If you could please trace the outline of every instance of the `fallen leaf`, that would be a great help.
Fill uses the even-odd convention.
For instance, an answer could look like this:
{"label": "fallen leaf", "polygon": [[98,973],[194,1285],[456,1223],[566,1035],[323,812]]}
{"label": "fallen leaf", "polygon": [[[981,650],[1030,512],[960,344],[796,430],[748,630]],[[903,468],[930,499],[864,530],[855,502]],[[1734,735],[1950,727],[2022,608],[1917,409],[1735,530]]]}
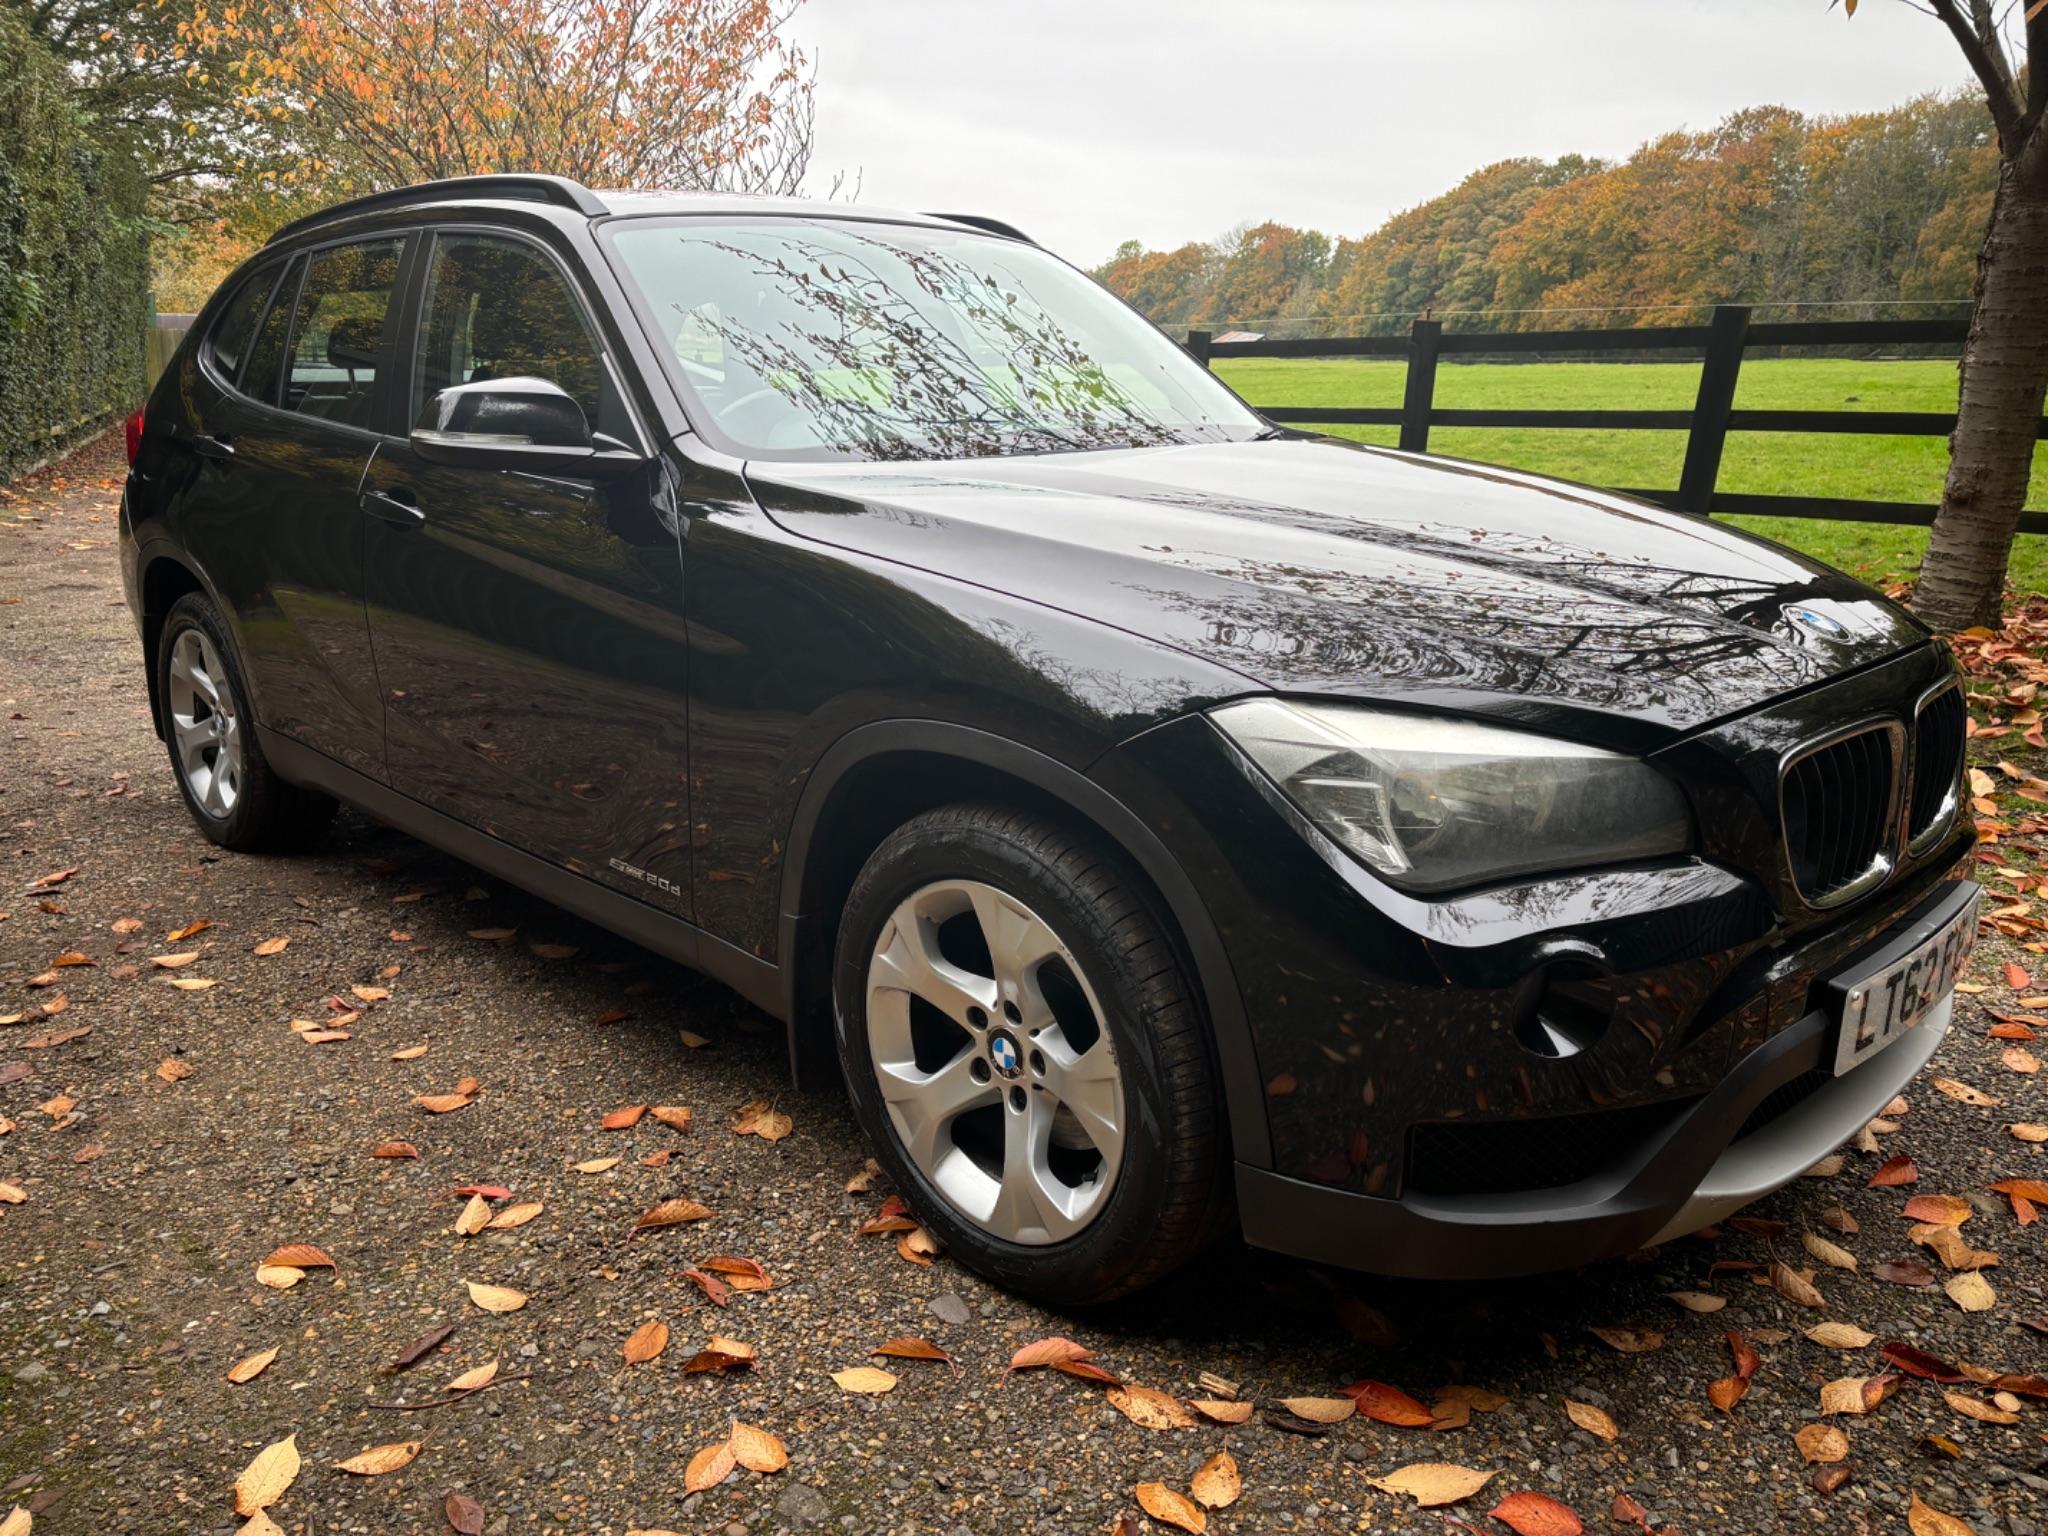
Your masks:
{"label": "fallen leaf", "polygon": [[0,1181],[0,1203],[17,1205],[26,1203],[28,1196],[19,1186],[9,1182]]}
{"label": "fallen leaf", "polygon": [[1930,1082],[1936,1089],[1951,1098],[1975,1107],[1990,1107],[1998,1105],[2002,1101],[1975,1088],[1948,1077],[1933,1077]]}
{"label": "fallen leaf", "polygon": [[639,1217],[628,1234],[628,1239],[644,1230],[655,1230],[708,1219],[714,1214],[709,1208],[687,1198],[673,1198],[660,1202]]}
{"label": "fallen leaf", "polygon": [[454,1324],[444,1324],[430,1331],[408,1346],[395,1357],[390,1367],[391,1371],[403,1371],[445,1342],[454,1332]]}
{"label": "fallen leaf", "polygon": [[249,1464],[234,1485],[236,1513],[247,1518],[275,1503],[288,1490],[301,1469],[301,1458],[296,1447],[295,1434],[264,1448]]}
{"label": "fallen leaf", "polygon": [[586,1175],[603,1173],[618,1165],[621,1160],[618,1156],[586,1160],[575,1165],[575,1171]]}
{"label": "fallen leaf", "polygon": [[1911,1260],[1898,1261],[1883,1261],[1873,1265],[1872,1272],[1876,1277],[1895,1284],[1916,1287],[1931,1286],[1937,1277],[1927,1266]]}
{"label": "fallen leaf", "polygon": [[2008,1425],[2018,1422],[2019,1416],[2017,1412],[2006,1410],[1982,1400],[1954,1390],[1943,1390],[1942,1396],[1952,1409],[1978,1421],[2000,1425]]}
{"label": "fallen leaf", "polygon": [[686,1494],[700,1493],[719,1484],[734,1470],[736,1459],[731,1443],[727,1442],[705,1447],[693,1455],[685,1470],[684,1489]]}
{"label": "fallen leaf", "polygon": [[1107,1400],[1110,1405],[1133,1422],[1147,1429],[1162,1430],[1194,1427],[1194,1420],[1177,1398],[1150,1388],[1134,1385],[1120,1385],[1108,1391]]}
{"label": "fallen leaf", "polygon": [[1605,1441],[1612,1442],[1618,1439],[1618,1428],[1611,1416],[1603,1410],[1593,1405],[1566,1399],[1564,1405],[1567,1415],[1575,1425]]}
{"label": "fallen leaf", "polygon": [[1980,1312],[1990,1309],[1996,1302],[1996,1293],[1981,1271],[1970,1270],[1948,1276],[1942,1287],[1957,1307],[1966,1312]]}
{"label": "fallen leaf", "polygon": [[1236,1463],[1226,1449],[1211,1456],[1196,1473],[1191,1482],[1190,1493],[1196,1502],[1210,1509],[1224,1508],[1235,1502],[1240,1495],[1242,1484]]}
{"label": "fallen leaf", "polygon": [[657,1320],[643,1324],[628,1337],[623,1347],[624,1360],[629,1365],[651,1361],[661,1354],[669,1342],[670,1332],[666,1323]]}
{"label": "fallen leaf", "polygon": [[1974,1210],[1967,1200],[1951,1195],[1923,1195],[1915,1196],[1907,1201],[1901,1213],[1906,1220],[1942,1224],[1959,1224],[1968,1220]]}
{"label": "fallen leaf", "polygon": [[682,1275],[697,1285],[709,1301],[720,1307],[727,1305],[731,1294],[729,1287],[721,1280],[693,1266],[682,1271]]}
{"label": "fallen leaf", "polygon": [[127,935],[140,931],[143,925],[140,919],[132,917],[123,917],[112,923],[112,931],[118,935]]}
{"label": "fallen leaf", "polygon": [[473,1236],[482,1232],[491,1219],[491,1206],[481,1195],[472,1195],[454,1222],[453,1229],[458,1236]]}
{"label": "fallen leaf", "polygon": [[177,1058],[166,1058],[156,1067],[155,1076],[168,1083],[174,1083],[190,1077],[194,1070],[190,1064]]}
{"label": "fallen leaf", "polygon": [[1880,1356],[1888,1363],[1913,1376],[1938,1382],[1958,1382],[1966,1379],[1954,1366],[1914,1346],[1895,1341],[1885,1344]]}
{"label": "fallen leaf", "polygon": [[1004,1379],[1013,1371],[1052,1366],[1063,1361],[1085,1361],[1093,1358],[1092,1351],[1070,1340],[1055,1336],[1027,1344],[1014,1353],[1004,1373]]}
{"label": "fallen leaf", "polygon": [[1446,1463],[1417,1463],[1399,1469],[1385,1477],[1369,1477],[1364,1480],[1388,1493],[1411,1495],[1421,1507],[1433,1507],[1462,1501],[1480,1490],[1495,1474]]}
{"label": "fallen leaf", "polygon": [[773,1434],[735,1420],[730,1441],[735,1458],[741,1466],[759,1473],[774,1473],[787,1465],[788,1455],[784,1443]]}
{"label": "fallen leaf", "polygon": [[293,1266],[259,1265],[254,1273],[256,1281],[268,1288],[283,1290],[292,1288],[305,1279],[306,1271]]}
{"label": "fallen leaf", "polygon": [[403,1141],[384,1141],[372,1149],[371,1157],[383,1159],[418,1159],[420,1155],[417,1148],[413,1144]]}
{"label": "fallen leaf", "polygon": [[324,1267],[332,1269],[337,1268],[335,1261],[315,1245],[304,1243],[284,1244],[273,1251],[263,1262],[268,1265],[281,1265],[307,1269]]}
{"label": "fallen leaf", "polygon": [[198,951],[192,951],[156,956],[152,958],[150,963],[155,967],[165,969],[175,969],[184,967],[194,963],[200,956]]}
{"label": "fallen leaf", "polygon": [[1887,1374],[1873,1377],[1854,1377],[1838,1379],[1824,1383],[1821,1388],[1820,1403],[1822,1414],[1864,1414],[1880,1404],[1895,1388],[1901,1378]]}
{"label": "fallen leaf", "polygon": [[886,1371],[877,1368],[860,1366],[832,1373],[832,1378],[844,1391],[868,1395],[878,1395],[893,1389],[899,1379]]}
{"label": "fallen leaf", "polygon": [[494,1359],[485,1364],[461,1373],[449,1383],[447,1391],[465,1393],[481,1390],[496,1380],[500,1366],[498,1360]]}
{"label": "fallen leaf", "polygon": [[1650,1352],[1662,1346],[1666,1336],[1657,1330],[1614,1327],[1591,1326],[1587,1330],[1617,1351],[1630,1354]]}
{"label": "fallen leaf", "polygon": [[1199,1505],[1187,1497],[1159,1482],[1144,1482],[1136,1485],[1135,1496],[1142,1509],[1154,1519],[1199,1536],[1206,1528],[1206,1517]]}
{"label": "fallen leaf", "polygon": [[1750,1378],[1738,1375],[1719,1379],[1710,1384],[1708,1395],[1712,1405],[1725,1413],[1730,1413],[1748,1392],[1750,1384]]}
{"label": "fallen leaf", "polygon": [[1724,1308],[1726,1304],[1725,1298],[1709,1293],[1693,1291],[1664,1292],[1666,1299],[1695,1314],[1711,1314]]}
{"label": "fallen leaf", "polygon": [[1824,1307],[1826,1303],[1822,1295],[1809,1279],[1780,1260],[1772,1260],[1769,1272],[1770,1283],[1779,1294],[1799,1305],[1816,1308]]}
{"label": "fallen leaf", "polygon": [[714,1335],[705,1347],[682,1366],[685,1374],[713,1372],[722,1374],[730,1370],[751,1368],[758,1360],[758,1349],[750,1344]]}
{"label": "fallen leaf", "polygon": [[390,1059],[394,1061],[407,1061],[419,1059],[428,1053],[429,1047],[426,1043],[413,1046],[402,1048],[391,1053]]}
{"label": "fallen leaf", "polygon": [[646,1113],[650,1106],[643,1103],[623,1107],[608,1113],[602,1118],[601,1127],[607,1131],[633,1128]]}
{"label": "fallen leaf", "polygon": [[1908,1527],[1913,1536],[1976,1536],[1971,1528],[1962,1521],[1923,1503],[1917,1492],[1912,1492],[1908,1513]]}
{"label": "fallen leaf", "polygon": [[1896,1187],[1916,1183],[1919,1176],[1917,1167],[1910,1157],[1900,1154],[1890,1158],[1875,1171],[1869,1182],[1869,1187]]}
{"label": "fallen leaf", "polygon": [[1874,1341],[1875,1336],[1854,1325],[1840,1322],[1822,1322],[1806,1330],[1804,1337],[1827,1348],[1842,1349],[1852,1349],[1865,1347]]}
{"label": "fallen leaf", "polygon": [[660,1105],[651,1107],[649,1114],[656,1121],[680,1132],[686,1132],[692,1129],[693,1113],[688,1107],[680,1106]]}
{"label": "fallen leaf", "polygon": [[465,1282],[470,1299],[480,1308],[489,1312],[502,1313],[514,1311],[526,1305],[528,1296],[514,1289],[475,1282]]}
{"label": "fallen leaf", "polygon": [[1850,1446],[1847,1434],[1838,1427],[1822,1423],[1810,1423],[1796,1432],[1793,1438],[1806,1464],[1830,1464],[1842,1462],[1848,1454]]}
{"label": "fallen leaf", "polygon": [[1279,1405],[1297,1417],[1318,1424],[1335,1424],[1351,1417],[1358,1410],[1350,1397],[1322,1397],[1304,1396],[1279,1399]]}
{"label": "fallen leaf", "polygon": [[418,1097],[415,1101],[419,1108],[433,1114],[445,1114],[463,1109],[473,1102],[470,1096],[463,1094],[444,1094]]}
{"label": "fallen leaf", "polygon": [[1812,1233],[1805,1233],[1803,1237],[1803,1245],[1810,1256],[1833,1268],[1845,1270],[1856,1270],[1857,1258],[1845,1249]]}
{"label": "fallen leaf", "polygon": [[1373,1380],[1362,1380],[1344,1388],[1344,1395],[1352,1400],[1359,1414],[1380,1423],[1404,1427],[1420,1427],[1429,1424],[1436,1415],[1414,1398],[1394,1387]]}
{"label": "fallen leaf", "polygon": [[1490,1517],[1508,1526],[1520,1536],[1580,1536],[1584,1529],[1582,1521],[1570,1507],[1547,1495],[1530,1491],[1522,1491],[1508,1496],[1490,1512]]}
{"label": "fallen leaf", "polygon": [[530,1201],[515,1204],[491,1216],[487,1224],[488,1229],[505,1230],[522,1226],[542,1214],[544,1207],[542,1202]]}
{"label": "fallen leaf", "polygon": [[251,953],[259,957],[271,957],[283,952],[288,946],[290,940],[286,937],[273,937],[255,945]]}
{"label": "fallen leaf", "polygon": [[248,1356],[236,1363],[226,1374],[226,1379],[233,1384],[244,1384],[262,1373],[275,1359],[280,1351],[276,1346]]}
{"label": "fallen leaf", "polygon": [[868,1353],[890,1358],[943,1362],[950,1365],[954,1363],[948,1353],[925,1339],[918,1337],[902,1337],[887,1341]]}
{"label": "fallen leaf", "polygon": [[1189,1404],[1195,1411],[1216,1422],[1224,1424],[1240,1424],[1249,1419],[1254,1410],[1254,1403],[1203,1398],[1189,1400]]}
{"label": "fallen leaf", "polygon": [[444,1516],[450,1529],[458,1536],[482,1536],[487,1518],[484,1508],[476,1499],[463,1494],[450,1494],[444,1502]]}
{"label": "fallen leaf", "polygon": [[409,1465],[419,1454],[425,1442],[415,1441],[384,1444],[365,1450],[357,1455],[334,1464],[336,1469],[356,1475],[369,1476],[383,1475],[400,1470]]}

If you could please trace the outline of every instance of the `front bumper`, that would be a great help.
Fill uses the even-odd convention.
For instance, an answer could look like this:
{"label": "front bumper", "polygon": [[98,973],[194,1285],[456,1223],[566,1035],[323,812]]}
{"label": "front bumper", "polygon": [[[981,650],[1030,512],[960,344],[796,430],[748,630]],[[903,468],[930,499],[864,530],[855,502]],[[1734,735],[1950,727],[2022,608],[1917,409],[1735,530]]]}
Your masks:
{"label": "front bumper", "polygon": [[[1921,1070],[1948,1032],[1953,996],[1943,999],[1921,1024],[1841,1078],[1829,1077],[1837,1020],[1831,1008],[1816,1008],[1742,1057],[1718,1085],[1613,1164],[1568,1185],[1511,1193],[1438,1198],[1413,1192],[1397,1199],[1371,1197],[1239,1164],[1237,1188],[1245,1236],[1252,1244],[1301,1257],[1385,1274],[1419,1277],[1497,1278],[1560,1269],[1611,1258],[1695,1231],[1789,1182],[1852,1136]],[[1936,892],[1839,971],[1851,975],[1866,967],[1870,953],[1939,928],[1976,896],[1970,882],[1952,882]],[[1743,1134],[1774,1094],[1808,1089],[1793,1106]]]}

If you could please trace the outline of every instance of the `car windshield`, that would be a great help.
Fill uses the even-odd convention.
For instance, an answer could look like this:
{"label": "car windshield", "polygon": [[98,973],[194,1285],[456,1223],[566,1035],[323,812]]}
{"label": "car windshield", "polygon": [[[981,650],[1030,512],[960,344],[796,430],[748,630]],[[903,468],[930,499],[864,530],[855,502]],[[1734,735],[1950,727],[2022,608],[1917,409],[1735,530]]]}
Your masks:
{"label": "car windshield", "polygon": [[1090,279],[1036,247],[1016,240],[923,226],[786,219],[715,221],[692,219],[622,221],[609,234],[642,304],[642,315],[696,406],[693,416],[732,451],[755,457],[892,460],[954,458],[1249,439],[1265,430],[1262,421],[1172,342]]}

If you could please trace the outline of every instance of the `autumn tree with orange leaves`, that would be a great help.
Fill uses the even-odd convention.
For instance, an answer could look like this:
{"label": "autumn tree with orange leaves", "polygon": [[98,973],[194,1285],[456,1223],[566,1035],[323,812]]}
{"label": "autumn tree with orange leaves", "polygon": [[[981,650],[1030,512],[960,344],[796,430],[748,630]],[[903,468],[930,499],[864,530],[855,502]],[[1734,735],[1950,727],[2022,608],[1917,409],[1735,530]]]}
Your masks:
{"label": "autumn tree with orange leaves", "polygon": [[180,30],[195,64],[224,80],[249,121],[267,124],[284,150],[278,181],[329,196],[463,174],[521,171],[558,173],[596,185],[795,192],[805,174],[812,143],[812,80],[804,55],[782,32],[798,0],[240,0],[197,0]]}

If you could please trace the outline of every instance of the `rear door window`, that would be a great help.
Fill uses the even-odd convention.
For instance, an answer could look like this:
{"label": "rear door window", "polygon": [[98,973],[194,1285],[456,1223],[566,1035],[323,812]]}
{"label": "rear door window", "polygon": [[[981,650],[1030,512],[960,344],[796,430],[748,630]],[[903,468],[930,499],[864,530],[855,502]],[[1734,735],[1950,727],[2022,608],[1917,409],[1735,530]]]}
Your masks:
{"label": "rear door window", "polygon": [[402,236],[330,247],[313,253],[296,307],[282,404],[294,412],[364,429],[375,427],[374,398],[388,312],[404,243]]}
{"label": "rear door window", "polygon": [[214,367],[229,382],[236,381],[263,310],[278,277],[278,265],[271,264],[246,277],[218,315],[206,342]]}
{"label": "rear door window", "polygon": [[241,393],[266,404],[275,404],[283,371],[294,303],[305,269],[305,259],[301,257],[293,262],[277,287],[252,342],[240,383]]}

